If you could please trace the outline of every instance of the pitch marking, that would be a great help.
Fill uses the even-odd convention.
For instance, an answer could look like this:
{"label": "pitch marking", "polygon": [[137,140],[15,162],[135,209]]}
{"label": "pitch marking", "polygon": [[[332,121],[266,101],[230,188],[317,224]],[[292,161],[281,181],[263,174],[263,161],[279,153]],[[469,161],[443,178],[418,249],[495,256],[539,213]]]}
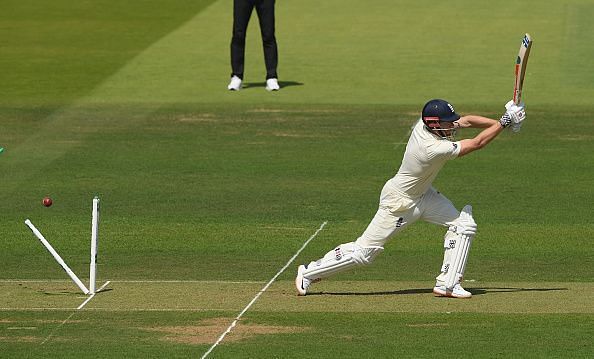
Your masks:
{"label": "pitch marking", "polygon": [[74,311],[63,321],[55,328],[50,333],[41,343],[40,345],[44,345],[54,334],[57,330],[63,326],[76,312]]}
{"label": "pitch marking", "polygon": [[286,269],[297,257],[304,249],[308,245],[310,241],[314,239],[327,223],[325,220],[321,225],[316,231],[302,246],[288,262],[278,272],[256,295],[250,302],[239,314],[227,329],[221,335],[218,339],[208,350],[201,358],[202,359],[206,358],[222,341],[226,335],[230,333],[240,319],[247,311],[270,286],[274,282],[278,276],[283,273]]}
{"label": "pitch marking", "polygon": [[[236,281],[214,280],[146,280],[123,279],[119,280],[113,280],[110,282],[117,283],[201,283],[232,284],[253,284],[266,283],[263,281]],[[0,279],[0,283],[46,283],[44,282],[53,283],[70,283],[70,280],[63,280],[41,279]]]}
{"label": "pitch marking", "polygon": [[[43,341],[40,345],[44,345],[47,342],[53,337],[54,333],[58,331],[64,324],[68,322],[76,312],[77,311],[73,311],[70,315],[55,328],[50,333]],[[107,281],[103,286],[98,289],[95,293],[89,296],[77,309],[78,310],[82,309],[95,295],[98,291],[99,292],[107,286],[110,282],[111,281]]]}
{"label": "pitch marking", "polygon": [[82,309],[88,302],[93,299],[96,294],[104,289],[110,282],[111,281],[107,281],[94,293],[89,296],[77,309],[78,310]]}

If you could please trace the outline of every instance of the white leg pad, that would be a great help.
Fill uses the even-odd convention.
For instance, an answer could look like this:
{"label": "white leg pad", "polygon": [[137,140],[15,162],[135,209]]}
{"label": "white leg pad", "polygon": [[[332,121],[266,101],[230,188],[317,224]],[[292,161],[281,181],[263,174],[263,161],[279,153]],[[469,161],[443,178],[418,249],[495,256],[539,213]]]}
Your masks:
{"label": "white leg pad", "polygon": [[469,250],[472,242],[472,237],[465,235],[458,235],[455,244],[455,248],[452,249],[452,259],[449,270],[446,277],[445,284],[447,289],[452,289],[456,284],[460,283],[463,277],[468,257]]}
{"label": "white leg pad", "polygon": [[324,278],[356,266],[367,265],[373,261],[377,255],[383,251],[383,247],[375,246],[363,247],[353,242],[350,242],[339,246],[329,252],[322,258],[317,261],[309,263],[303,273],[303,276],[310,280],[314,280]]}
{"label": "white leg pad", "polygon": [[476,232],[476,224],[472,217],[472,207],[466,206],[461,213],[459,218],[454,221],[450,227],[444,238],[444,261],[441,270],[441,274],[436,278],[439,283],[443,283],[450,291],[455,285],[461,282],[465,271],[468,258],[469,251]]}

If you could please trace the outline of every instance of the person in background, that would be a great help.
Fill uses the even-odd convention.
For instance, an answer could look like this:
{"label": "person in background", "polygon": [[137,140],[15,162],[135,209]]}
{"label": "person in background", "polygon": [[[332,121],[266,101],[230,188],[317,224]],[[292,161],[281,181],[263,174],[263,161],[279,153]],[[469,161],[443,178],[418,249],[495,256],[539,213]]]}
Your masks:
{"label": "person in background", "polygon": [[275,0],[234,0],[233,17],[233,28],[231,44],[230,48],[231,52],[231,64],[232,70],[231,79],[227,89],[238,92],[242,87],[244,68],[246,33],[249,21],[254,8],[255,8],[258,16],[263,45],[266,70],[266,90],[271,91],[276,91],[280,89],[277,72],[278,58],[277,44],[275,34]]}

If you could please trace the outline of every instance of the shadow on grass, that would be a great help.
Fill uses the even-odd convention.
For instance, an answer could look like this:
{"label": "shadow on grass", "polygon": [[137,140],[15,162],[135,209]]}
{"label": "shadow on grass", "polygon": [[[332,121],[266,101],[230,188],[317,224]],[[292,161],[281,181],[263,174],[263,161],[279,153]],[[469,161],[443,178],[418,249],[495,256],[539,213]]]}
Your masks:
{"label": "shadow on grass", "polygon": [[326,295],[347,296],[363,296],[386,295],[396,295],[417,294],[432,293],[432,288],[427,289],[426,287],[421,289],[408,289],[391,291],[369,292],[318,292],[307,293],[307,296],[320,295]]}
{"label": "shadow on grass", "polygon": [[[296,86],[300,86],[304,85],[303,83],[294,81],[278,81],[279,85],[281,89],[281,90],[286,87]],[[262,87],[262,88],[266,87],[266,82],[250,82],[248,83],[243,83],[243,89],[246,89],[256,87]]]}
{"label": "shadow on grass", "polygon": [[[432,288],[417,288],[413,289],[408,289],[391,291],[357,292],[324,292],[326,291],[307,293],[308,296],[322,295],[345,296],[368,296],[391,295],[427,294],[428,293],[432,293]],[[537,292],[560,291],[568,290],[568,288],[504,288],[487,287],[483,288],[469,288],[468,290],[474,295],[484,295],[490,293],[521,292]]]}
{"label": "shadow on grass", "polygon": [[38,292],[48,296],[61,295],[73,295],[78,294],[80,295],[81,293],[77,291],[65,291],[67,290],[61,291],[53,291],[39,290]]}
{"label": "shadow on grass", "polygon": [[540,292],[559,291],[563,291],[570,290],[567,288],[512,288],[504,287],[506,288],[498,287],[486,287],[484,288],[473,288],[467,289],[474,295],[482,295],[490,293],[495,293],[518,292]]}

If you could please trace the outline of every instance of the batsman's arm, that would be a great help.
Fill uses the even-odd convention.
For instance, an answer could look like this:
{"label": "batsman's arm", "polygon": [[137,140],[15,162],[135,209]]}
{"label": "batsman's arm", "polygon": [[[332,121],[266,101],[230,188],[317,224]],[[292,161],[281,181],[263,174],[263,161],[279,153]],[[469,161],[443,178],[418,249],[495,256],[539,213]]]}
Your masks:
{"label": "batsman's arm", "polygon": [[455,122],[456,127],[465,128],[486,128],[492,125],[495,120],[481,116],[475,115],[465,115]]}
{"label": "batsman's arm", "polygon": [[504,128],[499,121],[480,116],[472,115],[461,117],[458,121],[458,127],[465,128],[484,128],[476,137],[469,139],[460,140],[460,151],[458,157],[460,157],[484,147],[502,132]]}

